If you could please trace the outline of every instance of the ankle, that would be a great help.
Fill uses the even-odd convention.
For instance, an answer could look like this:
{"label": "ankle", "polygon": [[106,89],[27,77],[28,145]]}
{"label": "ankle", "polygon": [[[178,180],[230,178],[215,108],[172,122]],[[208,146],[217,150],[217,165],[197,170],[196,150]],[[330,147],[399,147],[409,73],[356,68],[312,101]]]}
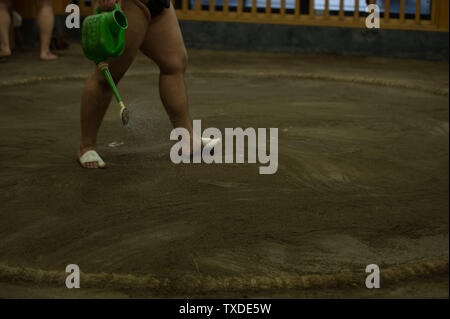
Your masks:
{"label": "ankle", "polygon": [[96,148],[96,145],[91,143],[81,143],[79,148],[80,152],[86,151],[88,150],[92,150]]}
{"label": "ankle", "polygon": [[46,51],[41,50],[40,54],[40,58],[43,60],[54,60],[58,57],[49,50],[44,50]]}
{"label": "ankle", "polygon": [[50,49],[48,48],[41,48],[40,50],[40,54],[42,55],[46,55],[51,53]]}

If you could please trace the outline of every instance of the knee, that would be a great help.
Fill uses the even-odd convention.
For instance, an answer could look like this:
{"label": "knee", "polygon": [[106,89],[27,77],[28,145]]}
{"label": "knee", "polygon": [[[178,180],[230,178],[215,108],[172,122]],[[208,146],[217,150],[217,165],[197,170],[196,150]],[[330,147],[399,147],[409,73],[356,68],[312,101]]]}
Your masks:
{"label": "knee", "polygon": [[[102,91],[109,91],[112,89],[111,88],[104,74],[100,71],[96,71],[92,77],[92,79]],[[110,71],[111,75],[115,84],[117,85],[123,77],[124,73],[112,72]]]}
{"label": "knee", "polygon": [[183,74],[186,70],[188,63],[188,56],[186,50],[182,50],[179,54],[174,55],[170,55],[163,58],[158,65],[162,74]]}

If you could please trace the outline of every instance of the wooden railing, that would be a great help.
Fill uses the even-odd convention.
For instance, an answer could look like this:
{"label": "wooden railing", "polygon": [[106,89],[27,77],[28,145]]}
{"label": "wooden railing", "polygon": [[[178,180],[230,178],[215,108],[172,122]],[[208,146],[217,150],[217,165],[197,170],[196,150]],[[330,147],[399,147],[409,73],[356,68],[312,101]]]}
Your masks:
{"label": "wooden railing", "polygon": [[[339,0],[339,8],[330,8],[330,0],[172,0],[179,20],[210,21],[256,23],[286,24],[295,25],[324,26],[364,28],[367,14],[362,8],[366,5],[366,0],[355,0],[350,10],[344,7],[352,0]],[[406,0],[384,0],[384,9],[381,13],[380,28],[385,29],[395,29],[437,31],[449,32],[449,0],[431,0],[431,7],[425,15],[421,10],[421,3],[427,0],[416,0],[414,14],[406,13]],[[24,0],[15,0],[15,5],[18,11],[26,18],[35,17],[35,10],[34,1]],[[54,0],[55,14],[66,15],[65,10],[66,6],[73,2],[70,0]],[[81,15],[86,16],[93,13],[93,5],[86,5],[84,0],[79,1]],[[393,12],[392,8],[394,1],[400,2],[399,10]],[[316,6],[319,2],[323,4],[323,9],[318,10]],[[375,0],[369,0],[367,3],[375,3]],[[276,4],[276,9],[272,4]]]}
{"label": "wooden railing", "polygon": [[[366,6],[366,0],[354,0],[353,11],[344,10],[344,0],[339,0],[339,7],[334,10],[330,10],[330,0],[319,1],[324,4],[323,10],[315,10],[316,0],[295,0],[295,6],[287,9],[285,0],[277,0],[277,8],[271,7],[271,0],[266,0],[265,8],[258,7],[256,0],[237,0],[237,4],[230,10],[229,0],[220,1],[220,7],[215,0],[209,0],[209,4],[205,6],[205,0],[194,0],[194,6],[190,0],[180,0],[181,4],[177,1],[173,0],[176,7],[177,15],[180,20],[211,21],[234,22],[263,23],[322,26],[365,28],[366,12],[361,10],[361,2]],[[415,0],[415,14],[405,14],[405,0],[400,0],[400,9],[398,13],[391,12],[391,4],[393,0],[384,0],[384,9],[380,15],[380,28],[386,29],[426,30],[433,31],[449,31],[449,0],[432,0],[432,4],[428,14],[422,14],[421,9],[421,0]],[[367,4],[375,4],[375,0],[369,0]]]}

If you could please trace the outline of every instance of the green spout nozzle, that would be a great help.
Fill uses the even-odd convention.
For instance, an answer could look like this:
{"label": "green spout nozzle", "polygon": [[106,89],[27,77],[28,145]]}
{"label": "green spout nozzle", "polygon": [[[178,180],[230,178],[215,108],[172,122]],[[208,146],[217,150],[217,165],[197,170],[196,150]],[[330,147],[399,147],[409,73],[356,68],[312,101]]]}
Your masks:
{"label": "green spout nozzle", "polygon": [[107,62],[100,62],[98,65],[98,69],[104,74],[107,81],[111,88],[116,99],[118,103],[122,102],[122,100],[116,86],[108,68],[108,66]]}
{"label": "green spout nozzle", "polygon": [[108,83],[112,90],[115,97],[121,108],[120,111],[120,115],[121,121],[124,126],[128,124],[129,120],[129,114],[128,110],[125,106],[118,91],[114,81],[108,68],[108,66],[107,62],[100,62],[97,67],[104,75]]}

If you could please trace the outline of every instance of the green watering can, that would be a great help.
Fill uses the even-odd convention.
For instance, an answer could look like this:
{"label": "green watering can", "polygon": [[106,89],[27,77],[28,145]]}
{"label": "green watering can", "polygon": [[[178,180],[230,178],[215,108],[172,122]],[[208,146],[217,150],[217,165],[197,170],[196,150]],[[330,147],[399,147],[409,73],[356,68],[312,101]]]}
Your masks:
{"label": "green watering can", "polygon": [[92,60],[97,66],[99,70],[103,72],[113,92],[116,99],[120,106],[120,117],[123,125],[127,125],[129,121],[129,113],[119,94],[108,68],[107,58],[120,57],[123,53],[125,49],[125,31],[128,27],[128,22],[126,16],[120,9],[119,5],[116,3],[113,11],[101,13],[99,8],[97,8],[95,14],[86,18],[83,23],[82,34],[82,45],[84,53],[88,59]]}

